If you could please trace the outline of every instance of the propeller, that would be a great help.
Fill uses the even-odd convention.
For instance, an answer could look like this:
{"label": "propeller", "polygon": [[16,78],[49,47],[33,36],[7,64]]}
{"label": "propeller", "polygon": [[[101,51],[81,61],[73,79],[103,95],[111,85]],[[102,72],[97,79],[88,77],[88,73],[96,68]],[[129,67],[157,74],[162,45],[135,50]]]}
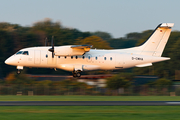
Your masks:
{"label": "propeller", "polygon": [[52,48],[48,49],[51,53],[52,51],[52,58],[54,58],[54,40],[53,42],[54,36],[52,36],[51,44]]}

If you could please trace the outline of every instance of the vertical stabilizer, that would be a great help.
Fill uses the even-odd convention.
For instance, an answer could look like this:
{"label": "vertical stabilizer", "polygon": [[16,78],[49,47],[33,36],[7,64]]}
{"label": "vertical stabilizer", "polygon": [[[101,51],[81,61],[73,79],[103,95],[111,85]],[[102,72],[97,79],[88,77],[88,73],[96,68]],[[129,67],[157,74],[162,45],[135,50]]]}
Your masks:
{"label": "vertical stabilizer", "polygon": [[174,23],[163,23],[159,25],[158,26],[154,31],[147,41],[141,46],[139,48],[141,49],[141,53],[139,54],[143,55],[156,56],[160,57],[162,54],[166,44],[170,35],[172,29],[171,29],[174,25]]}

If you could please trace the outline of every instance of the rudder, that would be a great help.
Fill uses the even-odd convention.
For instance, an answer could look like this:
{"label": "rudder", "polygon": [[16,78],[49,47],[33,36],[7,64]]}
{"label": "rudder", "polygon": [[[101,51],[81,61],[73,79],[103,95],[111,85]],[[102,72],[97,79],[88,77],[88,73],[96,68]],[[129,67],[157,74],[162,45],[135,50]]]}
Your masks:
{"label": "rudder", "polygon": [[171,29],[174,25],[174,23],[163,23],[159,25],[158,26],[154,31],[147,41],[142,45],[139,48],[141,49],[141,53],[139,54],[143,55],[156,56],[160,57],[162,54],[166,44],[170,35],[172,29]]}

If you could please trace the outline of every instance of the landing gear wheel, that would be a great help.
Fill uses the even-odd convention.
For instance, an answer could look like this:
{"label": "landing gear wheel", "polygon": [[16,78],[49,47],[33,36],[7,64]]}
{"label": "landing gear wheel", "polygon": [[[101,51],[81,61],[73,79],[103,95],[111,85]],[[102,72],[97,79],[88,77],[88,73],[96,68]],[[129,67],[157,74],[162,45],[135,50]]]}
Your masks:
{"label": "landing gear wheel", "polygon": [[73,76],[74,78],[78,78],[81,77],[81,71],[73,71]]}
{"label": "landing gear wheel", "polygon": [[77,78],[81,77],[81,73],[79,72],[77,72],[76,75],[76,77],[79,77]]}
{"label": "landing gear wheel", "polygon": [[76,73],[73,73],[73,77],[76,78]]}
{"label": "landing gear wheel", "polygon": [[21,70],[18,69],[16,73],[19,74],[21,73]]}

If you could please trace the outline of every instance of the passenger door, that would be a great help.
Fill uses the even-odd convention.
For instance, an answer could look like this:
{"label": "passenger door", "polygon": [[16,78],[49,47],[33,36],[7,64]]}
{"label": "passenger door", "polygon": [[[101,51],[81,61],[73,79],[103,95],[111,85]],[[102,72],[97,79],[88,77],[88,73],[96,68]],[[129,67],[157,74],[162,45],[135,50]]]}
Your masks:
{"label": "passenger door", "polygon": [[40,64],[41,60],[41,55],[40,50],[35,50],[34,53],[34,57],[35,59],[34,60],[35,64]]}
{"label": "passenger door", "polygon": [[123,68],[123,54],[115,54],[115,68]]}

